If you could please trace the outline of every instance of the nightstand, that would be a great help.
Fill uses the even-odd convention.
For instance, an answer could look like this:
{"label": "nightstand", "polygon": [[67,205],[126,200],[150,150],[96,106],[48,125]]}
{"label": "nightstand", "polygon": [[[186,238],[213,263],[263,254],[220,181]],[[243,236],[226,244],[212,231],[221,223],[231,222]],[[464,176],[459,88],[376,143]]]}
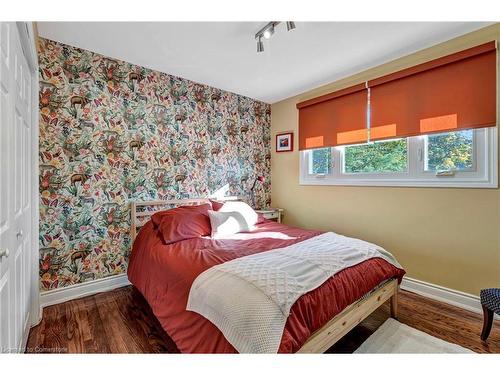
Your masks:
{"label": "nightstand", "polygon": [[284,210],[285,209],[277,208],[268,208],[266,209],[254,210],[258,213],[263,215],[265,219],[273,220],[279,223],[281,223]]}

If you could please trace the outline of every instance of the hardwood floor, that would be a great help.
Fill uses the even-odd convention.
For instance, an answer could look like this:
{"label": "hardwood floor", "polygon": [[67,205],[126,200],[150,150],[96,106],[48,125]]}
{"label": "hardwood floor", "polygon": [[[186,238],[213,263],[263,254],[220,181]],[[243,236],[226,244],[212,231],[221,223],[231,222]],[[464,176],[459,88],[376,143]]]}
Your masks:
{"label": "hardwood floor", "polygon": [[39,325],[31,329],[28,339],[27,352],[32,353],[40,352],[77,353],[178,353],[176,345],[164,331],[141,294],[132,285],[122,288],[47,307],[43,310],[43,318]]}
{"label": "hardwood floor", "polygon": [[[42,322],[31,330],[28,340],[27,352],[34,353],[44,352],[73,353],[178,353],[175,344],[164,331],[141,294],[132,285],[118,289],[48,307],[44,309]],[[497,319],[494,323],[489,339],[486,343],[480,340],[483,316],[401,290],[399,309],[399,320],[403,323],[442,339],[449,341],[482,353],[500,353],[500,323]],[[353,353],[389,316],[389,305],[387,304],[377,310],[330,349],[328,353]]]}

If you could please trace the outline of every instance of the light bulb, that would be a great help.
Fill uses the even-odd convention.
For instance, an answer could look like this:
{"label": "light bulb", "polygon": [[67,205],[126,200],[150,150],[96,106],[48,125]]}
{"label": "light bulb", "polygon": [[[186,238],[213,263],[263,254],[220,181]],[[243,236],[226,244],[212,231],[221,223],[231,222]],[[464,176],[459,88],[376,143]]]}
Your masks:
{"label": "light bulb", "polygon": [[274,27],[272,26],[268,28],[263,32],[263,37],[266,39],[268,39],[273,35],[274,31]]}

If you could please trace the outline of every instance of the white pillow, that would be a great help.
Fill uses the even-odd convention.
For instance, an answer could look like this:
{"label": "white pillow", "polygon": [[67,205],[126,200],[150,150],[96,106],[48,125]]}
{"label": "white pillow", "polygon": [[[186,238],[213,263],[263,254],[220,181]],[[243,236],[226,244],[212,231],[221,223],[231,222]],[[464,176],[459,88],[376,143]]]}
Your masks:
{"label": "white pillow", "polygon": [[243,215],[239,212],[224,212],[208,210],[208,214],[210,219],[211,227],[211,234],[212,238],[223,238],[230,235],[241,232],[247,232],[253,230],[253,226],[249,226]]}
{"label": "white pillow", "polygon": [[247,203],[239,201],[227,201],[223,205],[217,212],[237,212],[242,215],[246,222],[248,227],[253,227],[258,221],[258,215]]}

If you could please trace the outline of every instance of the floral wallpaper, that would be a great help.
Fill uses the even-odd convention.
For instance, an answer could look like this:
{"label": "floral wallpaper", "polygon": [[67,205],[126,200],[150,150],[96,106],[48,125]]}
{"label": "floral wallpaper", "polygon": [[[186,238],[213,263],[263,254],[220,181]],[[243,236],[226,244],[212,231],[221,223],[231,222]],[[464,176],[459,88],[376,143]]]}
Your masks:
{"label": "floral wallpaper", "polygon": [[270,105],[228,92],[45,39],[40,39],[39,66],[40,90],[40,273],[42,290],[49,290],[125,272],[131,245],[129,236],[130,222],[129,201],[139,200],[205,197],[225,187],[229,194],[250,198],[251,188],[257,176],[264,176],[265,182],[256,184],[254,192],[257,206],[270,205]]}

